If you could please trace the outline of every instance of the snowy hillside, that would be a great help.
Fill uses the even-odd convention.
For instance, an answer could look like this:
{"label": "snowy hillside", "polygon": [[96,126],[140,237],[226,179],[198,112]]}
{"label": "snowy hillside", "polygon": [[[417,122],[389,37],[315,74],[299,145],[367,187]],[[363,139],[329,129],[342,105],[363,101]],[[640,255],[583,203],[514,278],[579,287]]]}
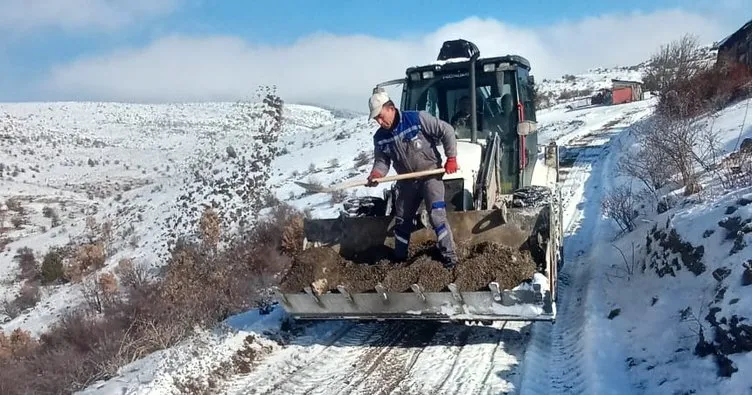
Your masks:
{"label": "snowy hillside", "polygon": [[[104,251],[96,251],[95,268],[111,272],[122,258],[153,268],[164,263],[169,242],[177,236],[194,233],[202,205],[221,207],[226,225],[232,227],[252,222],[259,210],[247,210],[255,198],[245,194],[247,184],[254,181],[254,164],[243,157],[259,150],[255,135],[261,111],[242,103],[159,105],[137,105],[106,103],[46,103],[42,104],[8,104],[0,106],[3,153],[0,169],[0,202],[5,203],[0,236],[3,252],[0,256],[0,300],[11,301],[22,288],[19,250],[28,246],[25,256],[40,264],[53,247],[86,245],[90,238],[104,233],[108,239]],[[364,119],[338,119],[329,111],[307,106],[285,106],[285,127],[280,137],[281,156],[271,181],[276,198],[285,200],[304,191],[290,182],[294,173],[300,179],[315,177],[325,183],[348,175],[359,168],[344,159],[342,167],[331,159],[342,159],[341,151],[356,153],[365,149],[369,136]],[[74,284],[53,282],[41,288],[38,304],[31,309],[30,302],[0,310],[0,319],[6,332],[21,326],[37,335],[63,310],[82,299]],[[309,207],[316,212],[318,202],[329,208],[327,198],[311,196],[297,201],[302,208]],[[262,204],[273,196],[261,196]]]}

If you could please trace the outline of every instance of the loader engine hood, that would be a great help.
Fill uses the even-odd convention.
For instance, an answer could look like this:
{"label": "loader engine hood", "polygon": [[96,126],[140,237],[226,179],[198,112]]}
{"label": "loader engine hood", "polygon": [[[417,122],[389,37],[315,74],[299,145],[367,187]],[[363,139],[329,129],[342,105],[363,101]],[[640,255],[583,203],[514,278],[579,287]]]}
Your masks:
{"label": "loader engine hood", "polygon": [[[478,175],[481,163],[481,159],[483,148],[481,139],[478,143],[473,143],[468,140],[457,140],[457,160],[459,169],[456,173],[450,174],[444,174],[443,179],[446,180],[463,179],[464,189],[472,193],[475,181]],[[446,157],[442,146],[438,146],[439,151],[442,155],[445,159]]]}

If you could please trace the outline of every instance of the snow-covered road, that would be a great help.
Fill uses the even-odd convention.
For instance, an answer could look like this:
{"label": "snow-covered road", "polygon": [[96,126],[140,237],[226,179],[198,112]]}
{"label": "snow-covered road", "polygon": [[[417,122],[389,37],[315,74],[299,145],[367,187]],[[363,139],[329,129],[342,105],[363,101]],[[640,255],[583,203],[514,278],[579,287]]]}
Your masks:
{"label": "snow-covered road", "polygon": [[397,394],[609,393],[609,387],[603,387],[599,379],[602,369],[608,369],[606,382],[622,382],[612,366],[599,366],[603,358],[615,358],[599,354],[596,342],[588,340],[598,336],[588,324],[588,314],[599,305],[588,299],[591,263],[587,260],[589,250],[600,234],[601,214],[600,201],[613,170],[614,141],[619,138],[624,128],[647,113],[645,104],[623,107],[622,112],[610,107],[590,110],[581,127],[569,131],[556,139],[566,143],[571,160],[562,184],[565,208],[565,264],[561,274],[558,307],[559,311],[556,323],[507,322],[500,327],[480,327],[420,322],[326,323],[315,324],[283,350],[270,356],[252,372],[229,383],[229,394]]}

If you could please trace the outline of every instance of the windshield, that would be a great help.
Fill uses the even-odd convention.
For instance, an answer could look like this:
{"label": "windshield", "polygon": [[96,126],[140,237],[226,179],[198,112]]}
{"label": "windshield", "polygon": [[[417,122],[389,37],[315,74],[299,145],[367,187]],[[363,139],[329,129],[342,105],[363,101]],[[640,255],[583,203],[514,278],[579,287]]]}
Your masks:
{"label": "windshield", "polygon": [[[453,71],[452,74],[438,74],[434,79],[417,81],[409,81],[405,99],[405,108],[411,110],[421,110],[426,111],[451,124],[455,129],[458,138],[471,138],[469,72],[465,71],[459,72]],[[496,131],[507,136],[516,123],[514,85],[514,73],[510,71],[501,73],[490,72],[486,73],[480,72],[476,73],[476,110],[478,125],[478,138],[485,139],[490,131]]]}

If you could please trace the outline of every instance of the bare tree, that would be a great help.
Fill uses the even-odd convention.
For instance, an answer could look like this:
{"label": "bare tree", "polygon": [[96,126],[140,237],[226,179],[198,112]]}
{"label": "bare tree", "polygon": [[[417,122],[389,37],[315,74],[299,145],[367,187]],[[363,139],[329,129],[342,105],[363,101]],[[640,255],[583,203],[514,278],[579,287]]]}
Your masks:
{"label": "bare tree", "polygon": [[662,93],[666,92],[672,88],[677,81],[685,81],[690,79],[701,69],[701,65],[696,61],[696,55],[699,48],[697,35],[686,34],[680,38],[660,47],[658,51],[652,55],[647,70],[643,79],[646,89],[652,90],[656,90]]}
{"label": "bare tree", "polygon": [[641,139],[637,150],[628,152],[617,164],[617,171],[622,174],[632,177],[642,182],[651,194],[658,200],[657,191],[661,188],[668,184],[672,176],[676,173],[675,168],[668,159],[666,154],[659,149],[654,145],[648,144],[646,139]]}
{"label": "bare tree", "polygon": [[624,231],[630,232],[635,229],[635,225],[634,221],[637,217],[639,213],[636,209],[637,203],[631,189],[631,185],[619,185],[607,194],[601,202],[604,215],[616,221],[620,228]]}
{"label": "bare tree", "polygon": [[704,124],[699,122],[697,117],[673,117],[657,114],[648,122],[642,123],[634,126],[643,155],[642,159],[648,161],[655,160],[667,169],[680,174],[682,183],[685,188],[685,195],[690,195],[699,191],[695,166],[697,164],[704,165],[708,159],[714,156],[717,145],[712,130],[707,129]]}

